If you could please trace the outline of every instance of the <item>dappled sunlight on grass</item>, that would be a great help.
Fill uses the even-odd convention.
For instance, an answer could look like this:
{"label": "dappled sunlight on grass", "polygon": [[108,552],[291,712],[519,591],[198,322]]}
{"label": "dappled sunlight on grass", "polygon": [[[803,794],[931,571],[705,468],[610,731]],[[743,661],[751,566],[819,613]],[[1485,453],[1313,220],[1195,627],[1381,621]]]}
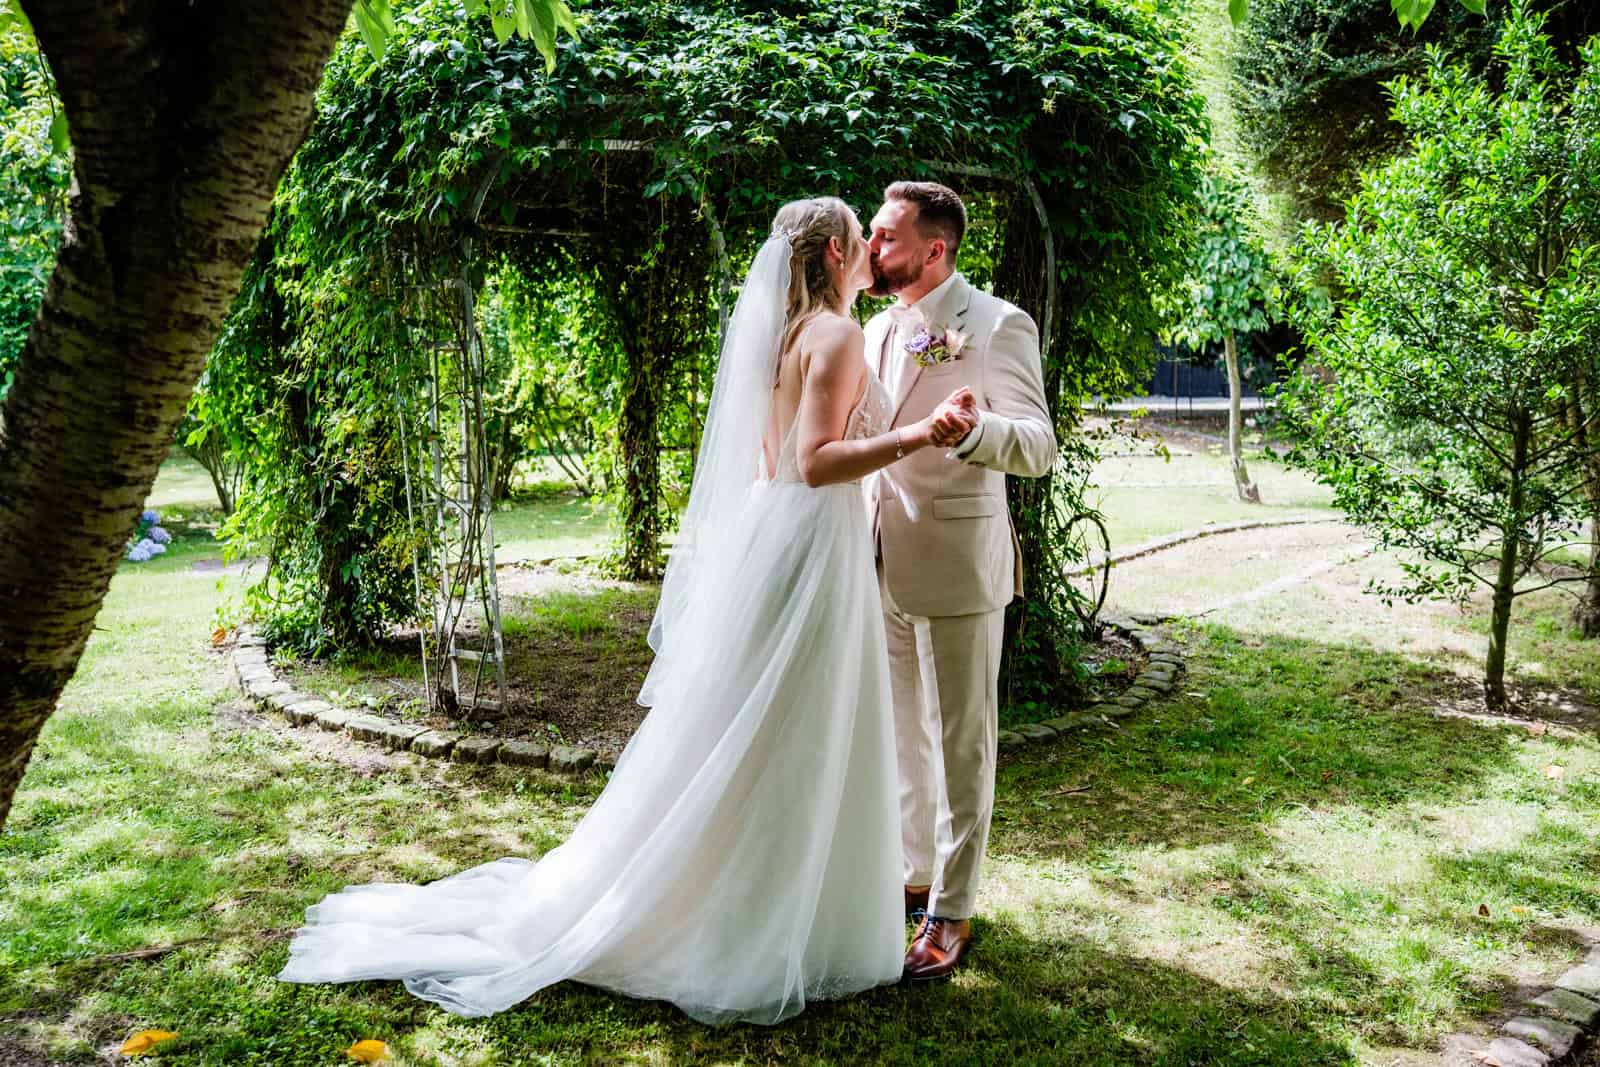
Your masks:
{"label": "dappled sunlight on grass", "polygon": [[[1026,750],[1003,765],[974,955],[946,986],[883,988],[839,1004],[816,1004],[784,1027],[704,1029],[672,1009],[564,983],[491,1020],[461,1020],[413,999],[395,982],[289,987],[273,980],[306,906],[351,882],[431,880],[504,855],[538,857],[564,840],[601,785],[503,769],[439,765],[243,714],[207,641],[219,592],[214,577],[187,574],[180,555],[165,571],[125,567],[115,581],[97,632],[28,773],[0,847],[0,1021],[61,1060],[88,1063],[140,1025],[178,1030],[163,1063],[326,1066],[360,1037],[389,1041],[399,1064],[781,1062],[1348,1065],[1377,1046],[1430,1050],[1440,1034],[1496,1012],[1509,988],[1562,971],[1577,955],[1574,929],[1600,923],[1593,887],[1600,874],[1600,747],[1592,729],[1554,725],[1546,732],[1440,714],[1458,702],[1480,638],[1471,619],[1425,607],[1387,612],[1349,587],[1349,573],[1225,615],[1224,624],[1173,626],[1189,662],[1172,697],[1119,722]],[[562,633],[574,641],[611,640],[617,613],[645,610],[644,594],[625,590],[562,598],[531,587],[508,612],[547,652]],[[1531,600],[1512,642],[1530,679],[1561,679],[1591,695],[1600,679],[1592,648],[1572,640],[1553,601]],[[364,670],[399,673],[410,660],[393,651],[329,673],[331,685],[352,687]],[[105,959],[106,954],[177,945],[148,959]]]}
{"label": "dappled sunlight on grass", "polygon": [[1549,930],[1600,921],[1600,845],[1593,828],[1600,809],[1600,748],[1592,733],[1535,734],[1522,726],[1436,717],[1427,704],[1439,684],[1424,667],[1396,656],[1211,628],[1192,632],[1194,655],[1182,698],[1157,706],[1119,731],[1076,737],[1040,758],[1003,768],[1002,806],[991,848],[998,870],[988,887],[996,909],[1045,925],[1061,924],[1117,951],[1173,963],[1240,988],[1290,989],[1366,1042],[1425,1046],[1443,1030],[1495,1009],[1500,995],[1518,981],[1561,972],[1582,952],[1574,936]]}

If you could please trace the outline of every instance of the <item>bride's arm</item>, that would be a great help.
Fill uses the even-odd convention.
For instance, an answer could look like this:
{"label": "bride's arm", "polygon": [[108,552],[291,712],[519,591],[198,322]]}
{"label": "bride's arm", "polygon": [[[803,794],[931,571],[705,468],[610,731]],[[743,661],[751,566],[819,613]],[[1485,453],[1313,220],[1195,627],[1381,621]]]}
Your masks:
{"label": "bride's arm", "polygon": [[973,419],[947,404],[923,420],[868,439],[842,440],[850,412],[861,391],[865,371],[863,334],[854,324],[841,318],[819,322],[811,329],[809,365],[802,364],[802,389],[796,438],[798,468],[807,485],[814,487],[856,480],[924,447],[952,445],[970,429]]}

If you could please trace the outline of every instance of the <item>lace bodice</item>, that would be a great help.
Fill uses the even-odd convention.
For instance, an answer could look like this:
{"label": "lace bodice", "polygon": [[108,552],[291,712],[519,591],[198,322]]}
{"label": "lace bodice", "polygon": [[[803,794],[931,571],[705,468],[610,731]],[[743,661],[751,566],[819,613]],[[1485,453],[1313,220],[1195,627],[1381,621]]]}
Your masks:
{"label": "lace bodice", "polygon": [[[872,369],[868,366],[865,387],[862,395],[850,412],[842,439],[847,440],[865,439],[887,432],[892,422],[892,400]],[[803,482],[799,471],[796,442],[797,416],[780,445],[777,470],[772,480],[778,482]]]}

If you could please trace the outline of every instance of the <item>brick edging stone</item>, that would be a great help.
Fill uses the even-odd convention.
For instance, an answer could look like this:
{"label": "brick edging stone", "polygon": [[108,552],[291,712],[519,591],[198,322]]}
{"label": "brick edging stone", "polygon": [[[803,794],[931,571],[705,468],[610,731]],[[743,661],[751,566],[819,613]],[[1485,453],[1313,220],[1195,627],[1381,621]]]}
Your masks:
{"label": "brick edging stone", "polygon": [[1600,1025],[1600,945],[1592,944],[1584,962],[1563,973],[1548,990],[1527,1000],[1500,1026],[1498,1035],[1488,1040],[1468,1034],[1452,1034],[1444,1043],[1445,1059],[1449,1067],[1560,1067],[1574,1063]]}
{"label": "brick edging stone", "polygon": [[[260,708],[276,712],[293,724],[344,733],[355,739],[379,745],[390,751],[408,751],[421,757],[479,764],[491,763],[547,770],[558,774],[580,775],[592,768],[608,770],[614,767],[614,755],[589,748],[477,736],[466,737],[454,731],[432,730],[332,704],[292,688],[272,670],[265,639],[249,628],[240,628],[232,654],[232,673],[243,694]],[[1184,666],[1178,647],[1132,618],[1108,617],[1102,620],[1107,627],[1126,636],[1150,658],[1132,686],[1112,702],[1101,703],[1052,719],[999,732],[998,742],[1001,752],[1055,739],[1074,730],[1127,717],[1156,697],[1169,694]]]}
{"label": "brick edging stone", "polygon": [[231,658],[232,676],[245,696],[262,710],[276,712],[293,725],[338,732],[392,751],[406,751],[426,758],[541,769],[568,776],[579,776],[593,769],[609,770],[615,766],[615,755],[589,748],[478,736],[464,736],[454,731],[433,730],[412,724],[401,723],[358,710],[337,707],[324,700],[296,690],[277,676],[271,666],[265,639],[249,628],[240,628]]}
{"label": "brick edging stone", "polygon": [[1133,618],[1106,616],[1101,621],[1106,627],[1126,636],[1150,658],[1147,665],[1136,677],[1133,685],[1112,701],[1092,705],[1087,708],[1038,723],[1031,723],[998,733],[998,746],[1001,752],[1010,752],[1030,745],[1052,741],[1075,730],[1111,722],[1129,716],[1152,700],[1170,693],[1184,667],[1179,647]]}

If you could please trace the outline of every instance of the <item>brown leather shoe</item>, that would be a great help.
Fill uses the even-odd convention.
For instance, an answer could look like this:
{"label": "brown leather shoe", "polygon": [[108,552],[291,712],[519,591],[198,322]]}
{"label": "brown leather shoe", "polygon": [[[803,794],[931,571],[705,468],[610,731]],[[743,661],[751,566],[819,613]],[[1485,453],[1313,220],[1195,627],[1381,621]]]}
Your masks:
{"label": "brown leather shoe", "polygon": [[930,915],[925,917],[905,956],[902,978],[914,981],[927,981],[949,977],[962,960],[972,940],[971,925],[968,920],[943,919]]}
{"label": "brown leather shoe", "polygon": [[905,912],[908,919],[913,918],[916,912],[926,913],[931,886],[918,887],[906,886],[904,890],[905,896]]}

